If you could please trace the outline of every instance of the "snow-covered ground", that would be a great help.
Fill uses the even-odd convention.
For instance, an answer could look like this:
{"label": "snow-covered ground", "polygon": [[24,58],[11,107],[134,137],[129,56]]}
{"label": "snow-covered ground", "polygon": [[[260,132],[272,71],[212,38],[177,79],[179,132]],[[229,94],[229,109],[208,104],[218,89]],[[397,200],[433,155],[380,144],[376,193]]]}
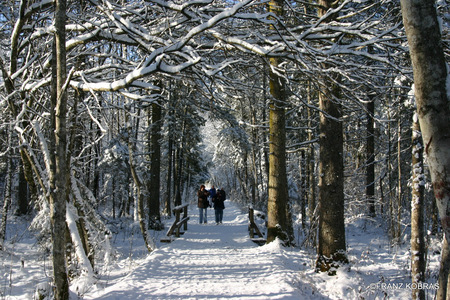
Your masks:
{"label": "snow-covered ground", "polygon": [[[198,212],[194,205],[189,206],[191,219],[186,233],[169,244],[158,242],[165,232],[155,233],[157,248],[153,253],[147,254],[136,224],[132,224],[121,234],[112,239],[112,244],[120,253],[103,271],[95,285],[89,287],[80,282],[72,286],[72,295],[74,299],[239,299],[411,299],[408,243],[398,248],[391,248],[381,226],[375,226],[359,220],[347,225],[347,239],[350,264],[338,270],[337,276],[331,276],[313,271],[315,253],[296,248],[284,248],[277,241],[261,247],[249,240],[247,228],[248,222],[247,212],[227,200],[223,224],[215,226],[213,209],[208,210],[208,224],[198,224]],[[10,232],[6,251],[0,253],[2,278],[0,284],[0,299],[33,299],[33,292],[37,285],[48,282],[51,275],[51,264],[47,255],[37,252],[32,238],[23,223],[13,224],[9,228],[14,228],[14,234]],[[438,270],[438,255],[429,249],[429,284],[435,283]],[[427,287],[427,297],[432,299],[436,290]]]}

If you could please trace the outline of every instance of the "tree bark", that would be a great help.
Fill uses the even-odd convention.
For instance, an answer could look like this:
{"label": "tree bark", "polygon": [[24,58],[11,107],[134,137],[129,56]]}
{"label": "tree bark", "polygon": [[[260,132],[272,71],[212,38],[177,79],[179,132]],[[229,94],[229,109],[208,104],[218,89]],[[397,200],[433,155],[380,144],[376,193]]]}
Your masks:
{"label": "tree bark", "polygon": [[[314,144],[310,144],[308,149],[307,158],[308,187],[308,200],[309,216],[310,228],[309,233],[312,245],[315,248],[317,245],[317,231],[316,198],[316,183],[315,164],[316,166],[315,157],[315,153]],[[312,122],[313,118],[312,110],[309,105],[307,108],[308,120],[308,140],[312,141],[314,137],[313,134],[313,126]],[[311,83],[308,82],[308,104],[311,105],[312,104],[311,95]]]}
{"label": "tree bark", "polygon": [[[10,150],[7,152],[6,165],[7,163],[6,170],[5,183],[4,200],[2,211],[2,217],[0,223],[0,251],[4,249],[4,242],[6,237],[6,233],[7,221],[8,212],[11,202],[12,178],[13,174],[12,167],[11,151]],[[11,147],[11,138],[12,134],[11,130],[11,126],[9,126],[8,133],[8,147]]]}
{"label": "tree bark", "polygon": [[137,194],[137,214],[140,227],[143,237],[145,245],[148,251],[151,252],[153,251],[150,241],[150,237],[149,237],[145,219],[145,215],[144,206],[145,200],[143,180],[142,180],[137,171],[134,156],[134,150],[135,146],[131,139],[131,128],[128,128],[128,142],[127,140],[129,155],[129,162],[131,174],[136,188]]}
{"label": "tree bark", "polygon": [[411,261],[412,291],[412,299],[417,300],[415,299],[425,300],[425,294],[424,289],[417,288],[419,284],[425,282],[426,261],[425,260],[425,238],[424,215],[424,182],[423,149],[421,141],[420,127],[417,118],[414,117],[412,128],[412,192],[411,215]]}
{"label": "tree bark", "polygon": [[[318,255],[317,268],[323,272],[329,272],[338,266],[337,262],[347,262],[346,253],[345,228],[344,219],[344,196],[343,137],[341,115],[339,104],[330,99],[331,95],[325,95],[321,94],[319,97],[320,117],[320,137],[319,141],[320,147],[319,178],[319,218]],[[337,93],[333,93],[335,97]]]}
{"label": "tree bark", "polygon": [[55,286],[55,299],[69,299],[69,288],[65,258],[66,212],[66,205],[68,198],[69,177],[70,167],[67,161],[67,132],[66,125],[67,103],[67,94],[65,89],[66,77],[66,51],[65,47],[66,37],[65,31],[66,15],[66,0],[56,0],[55,21],[55,50],[56,58],[55,62],[56,80],[56,89],[54,93],[54,114],[54,139],[55,151],[49,155],[53,155],[54,168],[50,170],[50,182],[51,186],[50,197],[50,210],[51,226],[53,246],[53,266]]}
{"label": "tree bark", "polygon": [[445,87],[448,77],[441,36],[436,9],[436,2],[432,0],[401,0],[403,20],[409,44],[411,61],[413,66],[415,93],[417,109],[424,147],[426,153],[437,206],[444,234],[444,239],[439,280],[439,288],[436,299],[449,299],[450,291],[448,283],[450,270],[448,240],[450,236],[450,126],[449,117],[450,113],[448,92]]}
{"label": "tree bark", "polygon": [[[171,195],[172,180],[173,152],[173,139],[169,133],[169,137],[167,155],[167,175],[166,190],[165,201],[164,199],[165,206],[164,211],[168,216],[170,218],[172,213],[171,210],[171,200],[172,196]],[[169,132],[172,132],[171,131],[171,126],[169,123]]]}
{"label": "tree bark", "polygon": [[398,179],[397,190],[397,219],[395,223],[396,223],[395,237],[396,241],[400,242],[401,236],[401,226],[402,222],[401,222],[402,200],[403,195],[402,180],[402,171],[401,148],[401,138],[402,134],[401,127],[401,121],[399,118],[398,122],[397,139],[397,164],[398,174],[397,181]]}
{"label": "tree bark", "polygon": [[[257,166],[258,162],[257,155],[257,150],[258,150],[256,146],[252,146],[251,153],[251,163],[252,165],[251,170],[252,174],[251,183],[251,204],[254,205],[259,202],[259,199],[257,191],[258,181],[258,170]],[[256,128],[252,128],[251,131],[252,141],[253,145],[259,145],[258,131]],[[256,111],[252,106],[251,109],[251,119],[252,125],[257,125]],[[256,102],[255,96],[253,98],[254,102]]]}
{"label": "tree bark", "polygon": [[[326,85],[326,77],[322,87],[319,96],[320,122],[319,128],[320,134],[319,138],[320,150],[319,175],[319,213],[318,256],[316,268],[323,272],[327,272],[331,275],[335,275],[335,269],[342,263],[347,263],[344,215],[344,176],[343,153],[343,140],[342,109],[339,98],[339,88],[336,84]],[[319,13],[319,16],[323,16],[329,8],[331,8],[333,2],[328,0],[319,1],[323,8]],[[326,64],[322,67],[327,68]]]}
{"label": "tree bark", "polygon": [[[268,210],[267,241],[268,243],[278,238],[287,246],[293,242],[292,225],[289,219],[288,204],[288,196],[286,166],[286,151],[285,104],[286,98],[285,89],[282,77],[281,77],[273,71],[278,67],[279,61],[277,58],[270,58],[271,69],[269,75],[269,83],[271,98],[269,106],[269,175]],[[280,17],[283,13],[283,1],[275,0],[269,1],[269,10]]]}
{"label": "tree bark", "polygon": [[[3,246],[5,241],[6,235],[7,220],[8,212],[11,202],[11,182],[12,182],[11,178],[10,167],[11,163],[9,161],[8,164],[6,177],[5,192],[4,197],[4,201],[2,209],[2,216],[0,224],[0,251],[4,250],[4,246]],[[10,160],[9,157],[8,160]]]}
{"label": "tree bark", "polygon": [[172,196],[172,192],[173,162],[174,158],[173,151],[173,125],[171,120],[173,116],[174,107],[173,109],[174,99],[176,99],[176,92],[172,90],[173,88],[172,80],[170,80],[169,85],[169,102],[167,108],[165,119],[170,121],[167,122],[168,130],[167,128],[168,134],[168,138],[167,161],[167,171],[166,192],[164,198],[164,213],[170,218],[172,214],[171,208]]}
{"label": "tree bark", "polygon": [[28,189],[28,185],[25,177],[25,173],[23,163],[21,163],[19,171],[19,182],[17,198],[18,207],[15,213],[15,214],[19,216],[26,215],[28,212],[29,202]]}
{"label": "tree bark", "polygon": [[[376,213],[375,208],[375,150],[374,127],[374,122],[373,118],[375,110],[375,104],[372,98],[367,104],[367,124],[366,153],[367,157],[366,162],[366,196],[368,201],[369,211],[369,216],[375,217]],[[370,97],[373,98],[373,96]]]}
{"label": "tree bark", "polygon": [[162,228],[160,213],[160,195],[161,151],[160,143],[161,137],[161,125],[162,119],[161,117],[162,111],[160,103],[154,102],[151,106],[152,111],[151,116],[151,127],[150,131],[151,137],[150,136],[151,146],[151,165],[150,176],[148,210],[149,208],[149,228],[157,230],[161,230]]}
{"label": "tree bark", "polygon": [[[175,154],[174,177],[174,186],[175,206],[178,206],[182,204],[182,196],[184,177],[183,178],[184,169],[188,167],[185,164],[184,154],[185,144],[185,139],[187,135],[187,124],[185,120],[183,120],[181,128],[182,136],[181,134],[181,139],[179,143],[176,148]],[[187,113],[187,107],[185,106],[183,110],[185,115]]]}

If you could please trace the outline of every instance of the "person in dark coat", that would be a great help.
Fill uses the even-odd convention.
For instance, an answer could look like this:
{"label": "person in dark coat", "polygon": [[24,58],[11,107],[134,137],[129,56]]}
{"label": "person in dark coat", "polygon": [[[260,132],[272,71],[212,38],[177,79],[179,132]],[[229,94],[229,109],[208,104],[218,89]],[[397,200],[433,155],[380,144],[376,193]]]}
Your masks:
{"label": "person in dark coat", "polygon": [[210,205],[208,200],[209,192],[205,189],[205,185],[201,185],[201,186],[197,193],[198,198],[199,218],[199,222],[201,225],[204,221],[205,225],[207,222],[207,209]]}
{"label": "person in dark coat", "polygon": [[214,205],[215,215],[216,224],[221,224],[223,219],[223,211],[225,208],[224,202],[225,200],[225,193],[223,190],[219,189],[219,191],[218,189],[216,195],[212,200]]}

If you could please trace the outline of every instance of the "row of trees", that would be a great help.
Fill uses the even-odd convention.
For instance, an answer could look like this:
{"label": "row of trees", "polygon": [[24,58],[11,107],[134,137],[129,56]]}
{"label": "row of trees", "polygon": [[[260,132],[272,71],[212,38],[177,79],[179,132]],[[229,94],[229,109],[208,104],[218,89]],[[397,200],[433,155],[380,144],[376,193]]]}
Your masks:
{"label": "row of trees", "polygon": [[[67,1],[23,1],[2,4],[0,22],[2,26],[0,64],[3,80],[1,88],[1,129],[5,192],[0,240],[2,246],[15,171],[19,167],[19,213],[26,213],[32,205],[37,215],[33,226],[41,232],[42,244],[52,248],[57,299],[68,299],[68,268],[77,263],[91,277],[108,248],[108,223],[112,218],[132,216],[138,221],[148,250],[155,248],[148,229],[161,229],[161,215],[170,215],[171,207],[193,196],[192,189],[212,176],[214,182],[232,191],[234,198],[268,211],[268,242],[280,238],[287,246],[295,243],[293,216],[299,211],[308,242],[318,248],[317,269],[332,274],[341,263],[346,263],[345,216],[363,215],[388,219],[392,241],[399,241],[409,198],[405,195],[411,171],[415,177],[410,181],[415,193],[411,218],[416,221],[419,259],[414,280],[424,281],[423,207],[424,197],[424,170],[421,166],[420,149],[426,149],[441,220],[447,220],[448,184],[448,97],[445,91],[445,57],[438,27],[431,28],[434,41],[423,43],[410,40],[408,49],[398,1],[239,1]],[[207,174],[208,163],[202,160],[201,127],[209,117],[219,128],[219,140],[213,161],[217,173]],[[410,130],[414,112],[410,90],[413,81],[408,52],[411,48],[415,77],[424,72],[419,66],[435,57],[433,79],[414,78],[421,130],[427,127],[421,148],[417,124]],[[406,33],[419,37],[426,32],[410,33],[425,15],[437,20],[432,0],[426,8],[409,9],[413,2],[403,4]],[[445,298],[448,270],[445,266],[440,277],[440,296]],[[411,47],[411,43],[417,47],[432,46],[433,54]],[[448,247],[444,244],[443,262],[448,261]],[[415,155],[410,155],[412,135]],[[427,225],[437,229],[437,221]],[[422,80],[436,85],[418,84]],[[442,123],[429,127],[434,120]],[[433,216],[433,209],[425,211]]]}

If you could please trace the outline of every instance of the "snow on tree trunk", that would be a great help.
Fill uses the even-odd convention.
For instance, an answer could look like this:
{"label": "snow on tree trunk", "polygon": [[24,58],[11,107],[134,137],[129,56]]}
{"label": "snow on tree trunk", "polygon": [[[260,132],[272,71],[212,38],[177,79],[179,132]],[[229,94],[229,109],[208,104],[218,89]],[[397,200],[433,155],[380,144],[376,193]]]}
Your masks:
{"label": "snow on tree trunk", "polygon": [[66,207],[66,218],[67,226],[69,230],[70,237],[75,249],[75,253],[77,257],[80,264],[81,270],[81,276],[85,276],[88,282],[91,282],[94,278],[94,272],[91,263],[84,250],[83,243],[82,239],[79,233],[76,217],[71,210],[71,208],[68,204]]}
{"label": "snow on tree trunk", "polygon": [[83,249],[85,254],[88,258],[92,267],[94,267],[95,263],[94,247],[90,244],[89,237],[90,233],[89,232],[87,223],[89,222],[87,217],[84,211],[84,202],[76,183],[76,179],[71,175],[71,189],[74,196],[73,202],[74,206],[77,210],[78,219],[76,221],[76,226],[78,230],[78,235],[82,244]]}
{"label": "snow on tree trunk", "polygon": [[442,252],[441,267],[439,277],[439,288],[436,299],[447,299],[450,291],[448,284],[450,268],[448,241],[450,234],[450,124],[449,120],[450,112],[447,85],[449,81],[447,71],[439,25],[437,17],[436,4],[434,0],[401,0],[403,20],[408,40],[414,75],[414,82],[418,116],[422,133],[424,147],[430,172],[435,197],[443,230],[445,234]]}
{"label": "snow on tree trunk", "polygon": [[130,169],[135,186],[137,195],[137,214],[142,235],[143,235],[144,242],[149,252],[153,252],[153,248],[150,242],[150,238],[148,234],[145,217],[144,204],[145,199],[144,194],[144,190],[143,179],[139,175],[136,169],[135,163],[134,152],[134,148],[135,146],[130,137],[131,133],[131,128],[128,128],[128,139],[129,161]]}
{"label": "snow on tree trunk", "polygon": [[[4,243],[6,236],[6,230],[8,211],[11,201],[12,179],[13,174],[12,169],[12,163],[11,154],[12,150],[7,152],[6,172],[4,197],[3,198],[4,200],[2,212],[2,217],[0,223],[0,251],[2,251]],[[11,145],[11,136],[12,134],[10,125],[8,132],[8,147],[12,146]]]}
{"label": "snow on tree trunk", "polygon": [[412,192],[411,215],[411,265],[412,287],[417,287],[412,289],[412,299],[425,299],[425,293],[423,289],[416,288],[425,281],[425,273],[426,267],[425,256],[424,213],[424,187],[423,148],[421,142],[420,128],[416,114],[413,119],[412,134]]}

